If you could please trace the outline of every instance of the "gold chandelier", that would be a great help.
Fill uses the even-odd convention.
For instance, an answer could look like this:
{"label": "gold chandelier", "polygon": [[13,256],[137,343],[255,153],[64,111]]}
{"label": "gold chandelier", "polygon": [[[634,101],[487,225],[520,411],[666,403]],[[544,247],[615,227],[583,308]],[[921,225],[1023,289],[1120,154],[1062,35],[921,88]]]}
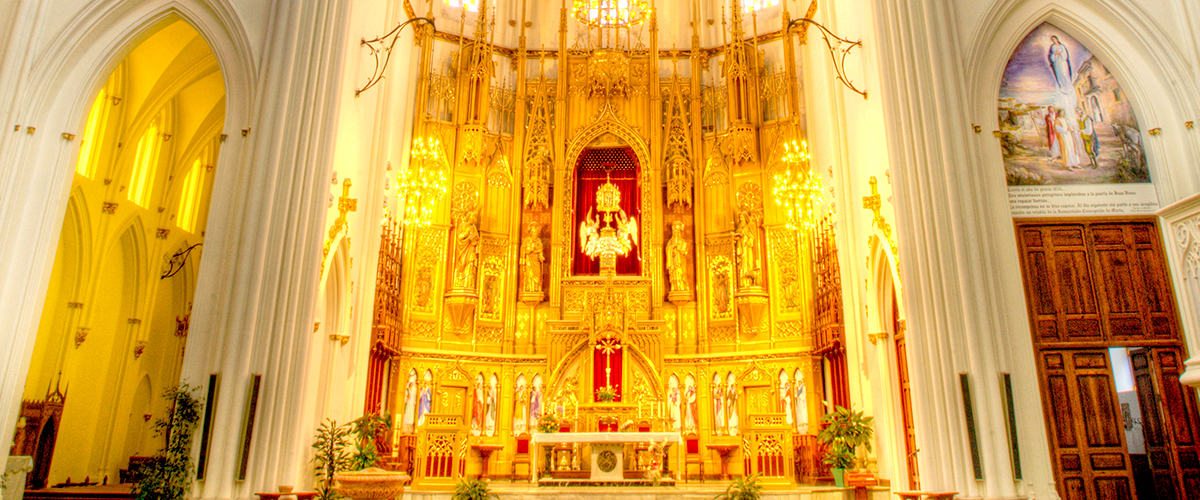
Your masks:
{"label": "gold chandelier", "polygon": [[786,226],[791,229],[806,232],[812,231],[816,226],[818,217],[817,212],[823,202],[823,191],[820,175],[810,169],[808,162],[810,158],[806,141],[792,140],[785,144],[782,158],[785,168],[774,176],[775,185],[774,192],[776,203],[784,209]]}
{"label": "gold chandelier", "polygon": [[447,191],[446,161],[440,139],[436,135],[428,134],[414,140],[410,165],[407,169],[397,175],[397,197],[404,203],[402,223],[407,226],[425,227],[431,224],[436,207],[436,203],[444,197]]}
{"label": "gold chandelier", "polygon": [[600,28],[631,27],[644,21],[650,10],[644,0],[574,0],[573,7],[573,15],[580,22],[592,28]]}

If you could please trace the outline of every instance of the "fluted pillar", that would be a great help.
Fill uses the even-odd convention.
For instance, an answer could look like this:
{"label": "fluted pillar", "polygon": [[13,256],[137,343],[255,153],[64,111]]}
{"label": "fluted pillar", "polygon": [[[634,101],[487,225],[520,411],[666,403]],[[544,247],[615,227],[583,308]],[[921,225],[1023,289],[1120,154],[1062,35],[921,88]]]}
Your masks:
{"label": "fluted pillar", "polygon": [[[349,3],[344,0],[284,0],[273,2],[249,128],[244,131],[228,131],[231,140],[246,141],[234,166],[249,171],[242,179],[248,185],[212,202],[211,212],[240,214],[221,227],[210,228],[209,240],[223,247],[205,252],[217,258],[206,260],[201,274],[219,274],[197,293],[183,376],[194,384],[206,381],[209,373],[221,374],[221,389],[216,405],[206,478],[193,491],[197,498],[252,498],[253,493],[282,484],[302,484],[310,474],[307,460],[312,431],[300,410],[303,405],[313,321],[313,306],[318,285],[338,93],[354,91],[341,86]],[[236,481],[250,381],[255,373],[263,376],[244,481]]]}
{"label": "fluted pillar", "polygon": [[[988,217],[990,208],[963,103],[967,101],[952,2],[945,0],[918,2],[878,0],[875,10],[882,79],[877,92],[884,104],[894,182],[900,271],[904,281],[908,327],[909,363],[922,490],[957,491],[965,497],[1010,498],[1016,497],[999,382],[1000,373],[1009,371],[1006,336],[1009,330],[995,271],[998,267],[993,248],[1013,247],[997,242],[1010,232]],[[983,480],[975,479],[959,378],[961,372],[970,377]]]}

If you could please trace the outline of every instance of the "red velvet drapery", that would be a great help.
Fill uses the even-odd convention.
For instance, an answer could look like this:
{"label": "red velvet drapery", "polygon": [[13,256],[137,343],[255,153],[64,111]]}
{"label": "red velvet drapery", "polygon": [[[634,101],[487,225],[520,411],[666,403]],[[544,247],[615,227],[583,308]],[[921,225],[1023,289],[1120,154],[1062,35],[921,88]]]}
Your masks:
{"label": "red velvet drapery", "polygon": [[616,394],[615,402],[622,402],[622,365],[623,350],[619,341],[610,354],[599,348],[594,349],[593,364],[593,401],[600,401],[594,393],[606,385],[606,368],[611,367],[610,382]]}
{"label": "red velvet drapery", "polygon": [[[596,217],[600,216],[595,210],[596,201],[595,196],[597,189],[609,179],[621,191],[621,201],[620,206],[628,216],[635,217],[640,229],[643,223],[640,211],[641,204],[639,184],[638,180],[640,169],[635,153],[628,147],[620,148],[597,148],[585,150],[580,156],[576,166],[575,213],[574,228],[576,235],[573,275],[598,275],[600,271],[599,258],[592,258],[583,253],[577,232],[590,209]],[[621,275],[641,275],[641,257],[638,245],[634,245],[630,252],[616,260],[616,274]]]}

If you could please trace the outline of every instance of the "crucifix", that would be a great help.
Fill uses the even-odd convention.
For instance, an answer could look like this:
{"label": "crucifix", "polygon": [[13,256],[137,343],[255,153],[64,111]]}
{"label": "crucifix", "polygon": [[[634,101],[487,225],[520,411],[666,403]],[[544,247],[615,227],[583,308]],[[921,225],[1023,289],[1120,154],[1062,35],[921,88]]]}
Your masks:
{"label": "crucifix", "polygon": [[615,337],[606,337],[599,340],[596,346],[597,351],[605,355],[605,387],[612,388],[611,382],[612,360],[612,355],[619,352],[621,348],[620,342]]}

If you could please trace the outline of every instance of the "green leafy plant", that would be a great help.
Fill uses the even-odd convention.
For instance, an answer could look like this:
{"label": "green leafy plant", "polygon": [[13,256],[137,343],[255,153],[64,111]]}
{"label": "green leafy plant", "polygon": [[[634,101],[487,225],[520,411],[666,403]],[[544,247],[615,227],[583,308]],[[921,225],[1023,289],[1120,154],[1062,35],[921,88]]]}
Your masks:
{"label": "green leafy plant", "polygon": [[139,480],[134,484],[133,493],[138,500],[182,500],[191,492],[194,467],[191,457],[194,430],[199,420],[201,403],[194,394],[199,388],[192,387],[185,383],[165,390],[162,396],[171,403],[171,408],[166,416],[156,421],[154,425],[156,436],[165,438],[166,442],[163,448],[142,468]]}
{"label": "green leafy plant", "polygon": [[873,436],[873,417],[864,416],[864,412],[855,412],[844,407],[839,406],[831,413],[825,415],[822,420],[827,425],[817,434],[817,440],[827,445],[828,449],[822,461],[833,468],[850,469],[855,466],[857,450],[861,445],[866,451],[871,452],[871,440]]}
{"label": "green leafy plant", "polygon": [[367,414],[347,424],[355,449],[349,459],[348,470],[359,470],[374,467],[379,460],[379,456],[376,446],[376,437],[381,430],[390,428],[390,419],[380,414]]}
{"label": "green leafy plant", "polygon": [[550,433],[557,432],[561,427],[561,423],[557,417],[557,416],[552,413],[546,413],[540,417],[537,423],[537,430],[542,433]]}
{"label": "green leafy plant", "polygon": [[320,500],[334,500],[342,497],[334,489],[334,475],[349,468],[350,456],[348,449],[350,432],[349,426],[339,426],[335,421],[327,419],[318,428],[312,448],[316,451],[312,460],[317,481],[316,489]]}
{"label": "green leafy plant", "polygon": [[734,477],[726,491],[716,496],[713,500],[759,500],[762,495],[762,486],[758,484],[758,473],[747,477]]}
{"label": "green leafy plant", "polygon": [[616,398],[616,392],[612,387],[608,386],[604,386],[596,390],[596,399],[602,402],[613,402]]}
{"label": "green leafy plant", "polygon": [[454,492],[451,497],[451,500],[491,500],[499,498],[497,494],[491,491],[489,483],[481,479],[468,477],[461,479],[456,483]]}

